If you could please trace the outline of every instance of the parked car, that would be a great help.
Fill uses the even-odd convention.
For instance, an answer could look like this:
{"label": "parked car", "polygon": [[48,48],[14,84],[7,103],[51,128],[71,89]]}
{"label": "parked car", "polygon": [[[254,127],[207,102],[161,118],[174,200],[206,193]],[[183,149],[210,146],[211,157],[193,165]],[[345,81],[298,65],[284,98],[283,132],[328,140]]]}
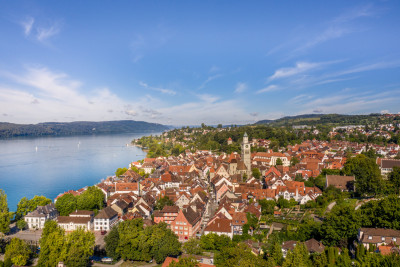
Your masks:
{"label": "parked car", "polygon": [[110,263],[114,262],[113,261],[113,259],[109,257],[105,257],[101,259],[101,262]]}
{"label": "parked car", "polygon": [[101,235],[104,235],[108,232],[104,230],[105,231],[101,231]]}

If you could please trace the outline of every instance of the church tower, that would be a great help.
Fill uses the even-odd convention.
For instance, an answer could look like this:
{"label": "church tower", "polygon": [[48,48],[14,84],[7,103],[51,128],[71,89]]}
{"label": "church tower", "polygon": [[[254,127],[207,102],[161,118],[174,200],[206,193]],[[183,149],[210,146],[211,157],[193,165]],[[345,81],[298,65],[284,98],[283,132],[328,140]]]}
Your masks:
{"label": "church tower", "polygon": [[251,146],[248,141],[248,136],[246,132],[245,132],[243,137],[243,141],[241,145],[241,156],[242,160],[246,166],[248,175],[250,175],[251,171]]}

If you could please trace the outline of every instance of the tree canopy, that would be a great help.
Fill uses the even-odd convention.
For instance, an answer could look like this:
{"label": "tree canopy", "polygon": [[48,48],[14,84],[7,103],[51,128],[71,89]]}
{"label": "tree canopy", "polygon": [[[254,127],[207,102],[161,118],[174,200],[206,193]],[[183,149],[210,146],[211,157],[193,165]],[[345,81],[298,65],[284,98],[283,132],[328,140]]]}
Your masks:
{"label": "tree canopy", "polygon": [[379,168],[374,159],[368,157],[362,154],[355,157],[349,158],[346,162],[344,166],[343,171],[346,175],[354,175],[356,182],[356,190],[359,194],[364,195],[375,195],[379,193],[381,188],[380,187],[382,183],[381,174]]}
{"label": "tree canopy", "polygon": [[51,200],[43,196],[35,196],[31,199],[27,199],[29,198],[24,197],[20,200],[17,206],[17,210],[15,216],[15,220],[17,220],[21,218],[27,214],[28,213],[35,210],[38,206],[44,206],[51,203]]}
{"label": "tree canopy", "polygon": [[167,228],[167,224],[162,223],[144,228],[142,219],[136,219],[122,222],[114,229],[109,233],[112,236],[105,238],[107,255],[116,258],[121,258],[125,260],[148,261],[154,259],[157,263],[161,263],[169,256],[177,257],[181,252],[181,245],[176,235],[171,230]]}
{"label": "tree canopy", "polygon": [[10,214],[8,206],[7,197],[7,196],[3,190],[1,188],[0,190],[0,233],[8,233],[10,229],[9,227],[10,223]]}

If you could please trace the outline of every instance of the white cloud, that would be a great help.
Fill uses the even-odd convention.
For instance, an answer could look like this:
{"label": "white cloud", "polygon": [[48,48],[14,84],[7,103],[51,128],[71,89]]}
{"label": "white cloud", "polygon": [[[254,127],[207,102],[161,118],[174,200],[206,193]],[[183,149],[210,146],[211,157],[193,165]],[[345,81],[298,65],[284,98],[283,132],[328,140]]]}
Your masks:
{"label": "white cloud", "polygon": [[210,82],[221,77],[223,75],[219,74],[214,75],[210,76],[199,86],[199,89],[202,89],[203,88]]}
{"label": "white cloud", "polygon": [[31,32],[34,22],[35,21],[34,18],[30,17],[27,18],[27,19],[21,22],[21,24],[23,28],[25,36],[29,36]]}
{"label": "white cloud", "polygon": [[273,75],[269,77],[269,80],[284,78],[296,75],[316,68],[321,66],[323,64],[321,63],[300,62],[296,63],[295,67],[282,68],[275,71]]}
{"label": "white cloud", "polygon": [[238,82],[235,89],[235,93],[241,93],[247,90],[248,86],[247,88],[247,84],[242,82]]}
{"label": "white cloud", "polygon": [[268,92],[275,91],[279,89],[279,87],[275,85],[270,85],[265,88],[259,90],[255,93],[258,94]]}
{"label": "white cloud", "polygon": [[139,85],[145,88],[160,92],[164,94],[175,95],[176,95],[176,91],[168,89],[156,87],[149,86],[147,83],[140,81],[139,80]]}
{"label": "white cloud", "polygon": [[[48,121],[66,121],[79,120],[96,121],[130,119],[179,125],[190,125],[203,123],[214,124],[220,123],[227,124],[239,124],[252,122],[254,116],[244,109],[241,101],[226,99],[222,100],[218,96],[207,94],[200,94],[188,101],[175,105],[153,97],[147,94],[133,101],[117,96],[108,88],[96,89],[91,90],[82,82],[72,78],[66,73],[53,71],[45,67],[31,66],[26,68],[24,72],[18,74],[1,71],[2,84],[9,84],[5,86],[0,86],[0,105],[3,118],[15,123],[34,123]],[[141,86],[149,85],[141,81]]]}
{"label": "white cloud", "polygon": [[329,95],[322,97],[311,99],[304,98],[296,103],[299,107],[304,108],[298,114],[305,114],[317,111],[322,111],[325,113],[354,114],[370,113],[373,110],[377,110],[384,105],[388,107],[395,105],[400,101],[399,91],[385,91],[387,92],[373,93],[374,94],[366,93],[345,94],[337,95]]}
{"label": "white cloud", "polygon": [[351,25],[352,21],[365,17],[370,17],[374,16],[376,11],[371,4],[363,6],[354,8],[348,10],[327,23],[326,27],[324,29],[294,50],[292,54],[305,51],[311,48],[331,40],[336,39],[354,32],[358,32],[363,30],[362,28]]}
{"label": "white cloud", "polygon": [[44,42],[51,37],[59,33],[60,31],[60,27],[58,23],[53,23],[51,26],[47,27],[39,27],[35,30],[37,30],[37,34],[36,37],[38,41],[43,42]]}

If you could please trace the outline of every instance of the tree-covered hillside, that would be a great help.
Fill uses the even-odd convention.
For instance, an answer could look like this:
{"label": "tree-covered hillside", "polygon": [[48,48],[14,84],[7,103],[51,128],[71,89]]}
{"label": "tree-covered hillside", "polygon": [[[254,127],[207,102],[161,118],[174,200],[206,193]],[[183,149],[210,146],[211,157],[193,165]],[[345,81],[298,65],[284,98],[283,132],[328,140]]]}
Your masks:
{"label": "tree-covered hillside", "polygon": [[122,120],[120,121],[90,122],[86,121],[76,122],[48,122],[36,124],[22,124],[4,123],[0,122],[0,138],[6,138],[22,136],[61,136],[76,135],[99,134],[126,133],[151,132],[161,132],[167,130],[168,127],[160,124],[144,122],[145,121]]}

